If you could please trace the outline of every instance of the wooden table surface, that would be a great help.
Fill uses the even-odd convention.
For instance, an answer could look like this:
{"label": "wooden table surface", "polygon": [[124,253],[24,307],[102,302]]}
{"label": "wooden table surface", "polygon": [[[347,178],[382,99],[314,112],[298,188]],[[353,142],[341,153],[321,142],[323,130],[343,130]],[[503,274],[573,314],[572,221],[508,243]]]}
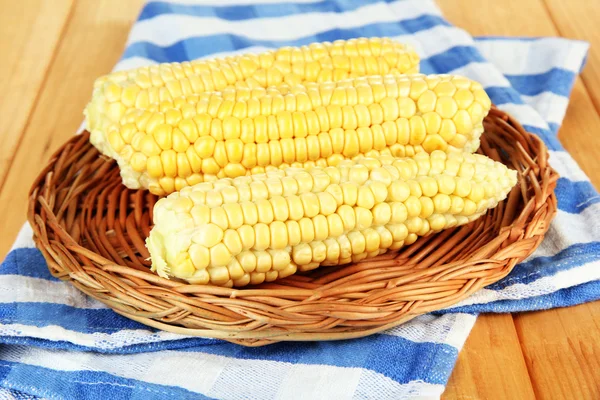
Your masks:
{"label": "wooden table surface", "polygon": [[[0,65],[0,232],[0,259],[4,258],[25,218],[27,193],[31,183],[51,154],[76,131],[82,121],[82,111],[90,95],[94,78],[111,70],[121,54],[128,32],[144,0],[0,0],[0,49],[3,61]],[[444,395],[448,399],[600,399],[600,301],[569,308],[509,315],[484,315],[479,318],[462,352]],[[600,154],[600,31],[595,16],[600,15],[600,2],[588,0],[497,0],[437,0],[449,21],[475,35],[558,36],[588,40],[592,46],[586,69],[575,85],[564,124],[559,133],[559,139],[589,176],[596,187],[600,187],[600,164],[595,155]]]}

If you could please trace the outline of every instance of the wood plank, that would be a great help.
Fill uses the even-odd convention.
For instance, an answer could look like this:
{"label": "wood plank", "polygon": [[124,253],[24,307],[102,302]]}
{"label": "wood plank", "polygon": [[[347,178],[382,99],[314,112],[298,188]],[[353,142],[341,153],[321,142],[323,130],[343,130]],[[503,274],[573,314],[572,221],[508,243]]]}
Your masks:
{"label": "wood plank", "polygon": [[122,2],[118,0],[84,0],[76,2],[72,17],[48,74],[47,80],[28,125],[5,182],[0,192],[0,204],[11,206],[0,209],[0,237],[7,238],[0,241],[0,259],[4,258],[12,243],[12,240],[26,219],[27,194],[31,184],[50,155],[75,132],[83,120],[82,111],[90,97],[93,82],[95,78],[110,71],[119,58],[131,26],[139,13],[144,0]]}
{"label": "wood plank", "polygon": [[572,0],[568,1],[560,0],[544,0],[549,13],[561,36],[588,41],[591,45],[586,66],[582,73],[582,77],[594,103],[597,111],[600,112],[600,30],[598,24],[597,18],[600,13],[600,2],[596,1],[582,0]]}
{"label": "wood plank", "polygon": [[[511,315],[481,315],[478,320],[460,355],[447,387],[444,397],[450,399],[519,398],[533,398],[533,390]],[[482,2],[475,0],[458,1],[452,0],[438,0],[439,5],[447,19],[452,23],[466,30],[472,35],[509,35],[519,31],[524,35],[531,34],[531,21],[524,17],[518,16],[539,12],[540,8],[536,0],[527,0],[499,2]],[[552,29],[551,22],[542,20],[539,24],[547,24],[545,28]],[[490,345],[495,342],[495,347]]]}
{"label": "wood plank", "polygon": [[548,32],[554,30],[552,22],[546,14],[543,4],[538,0],[506,0],[500,1],[458,0],[437,0],[437,3],[442,10],[444,15],[450,22],[463,29],[473,36],[483,36],[487,35],[502,36],[536,36],[537,32],[543,31]]}
{"label": "wood plank", "polygon": [[[542,312],[519,314],[514,317],[519,338],[536,396],[542,398],[600,398],[597,384],[600,380],[597,375],[600,339],[597,334],[600,311],[600,301],[578,306]],[[541,1],[510,0],[501,2],[482,2],[470,0],[458,2],[441,0],[440,4],[451,21],[467,28],[474,35],[557,36],[558,32]],[[600,152],[600,138],[597,134],[600,129],[600,118],[589,95],[588,88],[578,79],[573,90],[570,103],[564,123],[559,133],[561,142],[592,180],[596,187],[600,187],[600,162],[589,154]],[[564,9],[578,9],[573,3],[561,4]],[[587,36],[597,34],[596,27],[590,26]],[[507,398],[489,393],[491,398]],[[478,342],[472,346],[482,348]],[[467,341],[468,347],[474,342]]]}
{"label": "wood plank", "polygon": [[514,321],[524,349],[525,358],[532,380],[536,396],[540,399],[600,399],[600,341],[597,336],[600,329],[600,302],[573,307],[516,315]]}
{"label": "wood plank", "polygon": [[[538,0],[508,0],[501,2],[482,2],[475,0],[458,1],[454,0],[437,0],[447,19],[458,26],[464,28],[473,36],[484,35],[511,36],[556,36],[560,33],[554,25],[542,1]],[[589,84],[585,87],[579,77],[574,86],[564,123],[559,132],[559,138],[564,147],[573,157],[588,175],[595,186],[600,188],[600,172],[600,159],[588,155],[600,153],[600,139],[597,134],[600,130],[600,118],[590,98]],[[563,2],[556,0],[566,9],[572,9],[573,13],[578,7],[573,6],[571,2]],[[600,70],[600,49],[596,49],[599,54],[599,59],[595,64]],[[594,63],[590,56],[586,70]],[[600,92],[600,78],[598,84],[593,87]],[[596,47],[600,47],[600,36]],[[579,2],[589,4],[583,0]]]}
{"label": "wood plank", "polygon": [[511,316],[507,314],[486,314],[479,317],[463,349],[459,355],[458,361],[443,396],[444,399],[518,399],[523,400],[535,398],[525,362],[521,354],[520,345]]}
{"label": "wood plank", "polygon": [[571,155],[590,179],[592,183],[597,189],[600,188],[600,159],[594,155],[600,154],[600,138],[598,134],[600,131],[600,115],[596,112],[588,91],[582,80],[578,77],[574,86],[563,125],[558,133],[558,137],[563,146]]}
{"label": "wood plank", "polygon": [[0,47],[3,61],[0,65],[0,102],[0,144],[0,188],[5,178],[14,155],[45,79],[48,68],[52,61],[55,50],[69,16],[73,0],[58,0],[51,2],[43,0],[33,0],[15,1],[8,0],[0,2]]}

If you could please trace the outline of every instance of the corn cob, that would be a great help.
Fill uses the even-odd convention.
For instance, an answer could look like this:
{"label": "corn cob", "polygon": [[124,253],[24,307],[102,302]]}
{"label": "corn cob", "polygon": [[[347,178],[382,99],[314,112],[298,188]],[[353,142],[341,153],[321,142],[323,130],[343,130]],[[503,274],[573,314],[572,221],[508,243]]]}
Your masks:
{"label": "corn cob", "polygon": [[395,158],[389,155],[341,161],[337,167],[287,168],[256,175],[221,179],[185,188],[158,201],[154,208],[154,224],[146,243],[151,255],[153,270],[163,277],[175,276],[194,284],[241,286],[271,281],[324,265],[339,265],[378,255],[414,242],[418,237],[473,221],[502,200],[516,183],[516,172],[482,155],[466,153],[447,153],[437,150],[430,154],[423,152],[411,158]]}
{"label": "corn cob", "polygon": [[94,144],[119,162],[124,183],[131,188],[147,187],[154,194],[163,195],[203,181],[265,172],[270,168],[334,166],[342,159],[360,156],[374,156],[390,154],[397,157],[410,156],[423,151],[430,152],[437,149],[474,152],[479,146],[479,137],[483,130],[482,123],[492,104],[479,83],[458,76],[413,74],[404,76],[368,76],[338,82],[314,83],[292,86],[284,84],[266,89],[233,88],[214,93],[203,93],[178,100],[149,105],[146,109],[130,108],[118,124],[109,126],[105,136],[91,132]]}
{"label": "corn cob", "polygon": [[[298,47],[285,47],[256,54],[245,54],[212,59],[203,59],[179,63],[167,63],[111,73],[96,80],[94,87],[106,91],[107,97],[120,95],[122,102],[144,102],[144,98],[139,97],[142,92],[149,96],[148,100],[151,104],[153,95],[161,100],[188,95],[194,93],[219,91],[227,87],[264,87],[275,86],[284,82],[293,85],[305,82],[328,82],[369,75],[406,74],[419,72],[419,58],[412,46],[396,42],[388,38],[357,38],[332,42],[315,43]],[[163,87],[167,90],[151,90]],[[109,83],[116,83],[118,88]]]}
{"label": "corn cob", "polygon": [[96,80],[92,99],[85,111],[87,127],[91,134],[91,141],[103,153],[118,160],[117,156],[107,143],[107,130],[121,121],[127,110],[134,108],[141,110],[154,106],[162,111],[166,108],[172,108],[174,103],[182,105],[196,95],[232,88],[264,88],[285,83],[292,85],[308,82],[328,82],[368,75],[418,73],[419,57],[410,46],[398,43],[386,38],[361,38],[335,42],[316,43],[300,47],[284,47],[277,50],[215,59],[157,65],[112,73]]}

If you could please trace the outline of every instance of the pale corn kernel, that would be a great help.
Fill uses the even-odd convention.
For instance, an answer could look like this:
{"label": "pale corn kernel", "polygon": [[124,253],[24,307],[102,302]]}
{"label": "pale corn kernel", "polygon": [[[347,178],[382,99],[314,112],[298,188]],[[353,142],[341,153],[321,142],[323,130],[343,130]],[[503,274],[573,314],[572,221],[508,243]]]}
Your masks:
{"label": "pale corn kernel", "polygon": [[356,205],[367,209],[371,209],[375,204],[375,198],[372,192],[368,186],[359,186],[358,193]]}
{"label": "pale corn kernel", "polygon": [[295,221],[300,220],[304,215],[304,209],[301,201],[299,197],[295,196],[290,196],[286,198],[287,206],[288,204],[289,215],[289,219]]}
{"label": "pale corn kernel", "polygon": [[418,216],[421,212],[421,203],[417,197],[410,195],[404,202],[405,207],[406,205],[408,216],[410,217],[414,217]]}
{"label": "pale corn kernel", "polygon": [[485,198],[485,190],[483,186],[481,185],[473,185],[471,191],[468,196],[468,199],[476,203],[478,203]]}
{"label": "pale corn kernel", "polygon": [[266,274],[264,273],[258,273],[254,272],[250,274],[250,284],[254,285],[258,285],[264,282],[266,277]]}
{"label": "pale corn kernel", "polygon": [[356,216],[354,208],[349,205],[345,204],[338,208],[337,213],[340,217],[343,223],[344,229],[346,231],[350,231],[354,229],[356,225]]}
{"label": "pale corn kernel", "polygon": [[326,248],[326,258],[325,262],[335,264],[339,260],[340,254],[340,245],[334,238],[329,238],[324,241]]}
{"label": "pale corn kernel", "polygon": [[464,206],[461,215],[466,216],[468,216],[472,215],[476,212],[477,208],[477,207],[476,203],[471,200],[467,199],[464,200]]}
{"label": "pale corn kernel", "polygon": [[351,244],[352,248],[352,254],[355,255],[364,253],[366,249],[366,241],[364,235],[358,231],[348,232],[348,238]]}
{"label": "pale corn kernel", "polygon": [[216,225],[222,229],[224,230],[228,228],[229,224],[225,210],[222,208],[217,207],[215,208],[211,208],[210,211],[210,222]]}
{"label": "pale corn kernel", "polygon": [[266,199],[259,199],[255,201],[258,217],[258,222],[260,223],[269,224],[273,221],[274,217],[273,208],[270,201]]}
{"label": "pale corn kernel", "polygon": [[203,269],[207,268],[210,263],[210,254],[209,249],[204,246],[196,244],[192,244],[189,249],[189,253],[191,260],[193,264],[196,269]]}
{"label": "pale corn kernel", "polygon": [[372,229],[366,229],[363,233],[365,240],[365,252],[370,253],[377,251],[380,247],[381,239],[379,234],[376,230]]}
{"label": "pale corn kernel", "polygon": [[293,247],[292,253],[292,257],[293,262],[299,266],[309,264],[312,260],[312,249],[307,243],[303,243]]}
{"label": "pale corn kernel", "polygon": [[194,242],[208,248],[214,246],[223,240],[223,230],[219,227],[214,224],[207,224],[198,228],[192,238]]}
{"label": "pale corn kernel", "polygon": [[407,225],[408,224],[399,223],[397,224],[388,224],[385,228],[391,233],[393,241],[396,242],[404,241],[409,234],[409,229]]}
{"label": "pale corn kernel", "polygon": [[254,249],[259,250],[263,250],[267,249],[270,245],[270,233],[268,225],[262,223],[258,223],[253,226],[255,235],[255,242]]}
{"label": "pale corn kernel", "polygon": [[275,196],[270,199],[273,211],[274,220],[280,221],[284,221],[288,220],[289,216],[289,210],[285,198],[281,196]]}
{"label": "pale corn kernel", "polygon": [[231,256],[235,256],[241,253],[243,249],[243,245],[240,237],[237,231],[233,229],[227,229],[224,234],[222,241],[231,255]]}
{"label": "pale corn kernel", "polygon": [[436,110],[437,96],[433,91],[427,90],[418,98],[417,105],[419,111],[424,114]]}
{"label": "pale corn kernel", "polygon": [[453,120],[456,130],[456,132],[460,134],[470,134],[473,129],[473,125],[471,117],[467,110],[458,110],[452,118],[452,122]]}
{"label": "pale corn kernel", "polygon": [[228,263],[227,268],[228,272],[231,279],[236,280],[242,278],[246,273],[246,272],[242,267],[238,260],[234,258]]}
{"label": "pale corn kernel", "polygon": [[487,112],[485,108],[478,102],[474,102],[467,110],[469,114],[471,119],[471,123],[474,124],[482,120],[484,116]]}
{"label": "pale corn kernel", "polygon": [[459,89],[453,96],[454,99],[459,109],[464,110],[465,110],[472,104],[475,99],[474,95],[470,90],[466,89]]}
{"label": "pale corn kernel", "polygon": [[289,252],[280,250],[269,250],[268,253],[270,254],[272,262],[272,269],[279,272],[282,278],[282,271],[286,270],[290,266],[291,262],[291,257]]}
{"label": "pale corn kernel", "polygon": [[452,82],[446,81],[445,82],[441,82],[436,85],[433,89],[434,92],[439,96],[453,96],[457,92],[457,88],[456,87]]}
{"label": "pale corn kernel", "polygon": [[419,200],[421,204],[421,211],[419,215],[422,218],[426,218],[433,214],[434,210],[434,205],[433,200],[429,197],[421,197]]}
{"label": "pale corn kernel", "polygon": [[375,181],[369,185],[369,188],[373,194],[375,201],[376,205],[382,202],[387,198],[388,194],[387,187],[384,183]]}
{"label": "pale corn kernel", "polygon": [[236,257],[240,265],[244,270],[245,272],[250,273],[254,272],[257,268],[258,258],[254,251],[244,251]]}
{"label": "pale corn kernel", "polygon": [[239,287],[248,285],[251,281],[251,279],[250,274],[244,274],[241,278],[237,279],[233,279],[231,286]]}
{"label": "pale corn kernel", "polygon": [[438,192],[438,185],[436,179],[433,178],[428,176],[424,176],[426,177],[419,178],[418,181],[420,187],[423,195],[428,197],[432,197],[436,195]]}
{"label": "pale corn kernel", "polygon": [[328,219],[324,216],[320,214],[312,218],[312,222],[314,230],[314,236],[315,234],[314,240],[321,241],[326,239],[329,235],[329,230],[327,220]]}
{"label": "pale corn kernel", "polygon": [[392,209],[388,203],[380,203],[373,207],[372,211],[374,224],[379,226],[381,225],[385,225],[391,220],[392,216]]}
{"label": "pale corn kernel", "polygon": [[410,136],[409,143],[412,145],[417,145],[421,144],[427,135],[426,128],[423,118],[420,116],[414,116],[409,119],[410,131]]}
{"label": "pale corn kernel", "polygon": [[418,238],[418,236],[414,233],[409,233],[404,241],[404,245],[409,245],[415,243]]}
{"label": "pale corn kernel", "polygon": [[417,198],[421,197],[423,193],[420,185],[418,181],[414,180],[411,180],[407,182],[407,183],[410,190],[410,195]]}
{"label": "pale corn kernel", "polygon": [[210,280],[210,276],[207,270],[203,269],[199,270],[196,270],[192,276],[192,277],[186,279],[190,284],[204,285],[208,284]]}
{"label": "pale corn kernel", "polygon": [[210,282],[215,285],[225,285],[230,279],[229,272],[225,264],[220,266],[212,266],[207,269],[210,276]]}
{"label": "pale corn kernel", "polygon": [[452,97],[448,96],[443,96],[438,98],[435,110],[439,115],[439,116],[443,118],[448,119],[452,118],[458,111],[458,107],[456,103]]}
{"label": "pale corn kernel", "polygon": [[433,199],[434,209],[436,213],[440,214],[444,214],[450,210],[452,203],[450,198],[447,194],[437,193]]}
{"label": "pale corn kernel", "polygon": [[256,259],[255,266],[255,271],[258,273],[264,273],[270,271],[272,267],[272,259],[270,254],[266,251],[259,250],[261,251],[256,251],[252,252]]}
{"label": "pale corn kernel", "polygon": [[373,216],[370,210],[362,207],[354,207],[354,210],[356,218],[356,223],[355,228],[359,230],[363,230],[372,225],[373,221]]}
{"label": "pale corn kernel", "polygon": [[389,188],[388,193],[388,201],[399,202],[404,202],[409,196],[411,191],[409,185],[405,182],[397,180],[397,181],[392,182]]}
{"label": "pale corn kernel", "polygon": [[405,222],[408,217],[408,210],[407,206],[403,203],[399,202],[392,202],[391,205],[391,213],[390,222],[396,224]]}
{"label": "pale corn kernel", "polygon": [[461,198],[465,198],[470,194],[472,187],[471,182],[468,180],[464,178],[459,178],[454,182],[456,182],[456,186],[454,192],[452,193]]}
{"label": "pale corn kernel", "polygon": [[343,194],[344,204],[352,206],[356,204],[358,197],[358,186],[356,185],[361,185],[361,183],[353,182],[355,184],[348,183],[344,183],[340,185]]}
{"label": "pale corn kernel", "polygon": [[486,92],[482,89],[475,89],[473,92],[474,97],[477,102],[485,109],[489,109],[491,106],[491,101],[489,97]]}
{"label": "pale corn kernel", "polygon": [[469,179],[473,178],[473,177],[475,173],[475,169],[473,165],[465,162],[461,164],[461,165],[458,172],[458,176],[464,178]]}
{"label": "pale corn kernel", "polygon": [[405,224],[407,229],[409,233],[414,233],[418,232],[422,229],[423,225],[423,219],[418,217],[413,217],[409,219],[408,219]]}
{"label": "pale corn kernel", "polygon": [[298,222],[300,228],[301,234],[301,241],[305,243],[310,242],[315,239],[315,232],[314,225],[312,219],[308,218],[301,218]]}

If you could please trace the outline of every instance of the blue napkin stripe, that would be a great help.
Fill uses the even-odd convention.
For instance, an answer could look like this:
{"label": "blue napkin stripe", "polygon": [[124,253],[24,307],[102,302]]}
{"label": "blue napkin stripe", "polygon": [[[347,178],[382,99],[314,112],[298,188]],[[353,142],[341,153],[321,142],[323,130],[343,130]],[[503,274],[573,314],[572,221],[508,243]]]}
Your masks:
{"label": "blue napkin stripe", "polygon": [[299,46],[315,42],[333,41],[340,39],[348,39],[360,36],[372,37],[381,36],[396,36],[409,33],[414,33],[432,28],[436,26],[450,26],[447,22],[438,16],[424,15],[417,18],[365,25],[358,28],[335,28],[293,40],[263,40],[231,34],[220,34],[205,36],[190,37],[167,46],[160,46],[150,42],[134,42],[126,48],[122,60],[134,57],[144,57],[160,63],[165,62],[180,62],[203,57],[213,54],[221,49],[228,51],[238,50],[254,46],[271,47],[275,48],[285,46]]}
{"label": "blue napkin stripe", "polygon": [[164,15],[192,15],[200,17],[213,17],[228,21],[238,21],[259,18],[270,18],[309,13],[314,12],[331,12],[336,13],[352,11],[367,4],[382,3],[389,3],[395,0],[347,0],[343,2],[335,3],[325,1],[321,1],[313,3],[278,3],[270,4],[268,3],[252,5],[220,5],[216,2],[213,4],[219,6],[194,4],[175,4],[158,1],[149,3],[144,7],[137,21],[142,21]]}
{"label": "blue napkin stripe", "polygon": [[121,316],[110,309],[102,309],[80,308],[62,304],[34,302],[5,303],[0,309],[0,322],[3,324],[24,324],[30,326],[42,327],[55,325],[60,326],[68,330],[76,331],[84,333],[92,333],[96,332],[109,333],[113,333],[118,332],[124,329],[147,329],[147,327],[134,321]]}
{"label": "blue napkin stripe", "polygon": [[552,276],[558,272],[572,269],[593,261],[597,260],[600,252],[600,242],[593,242],[589,243],[582,243],[573,245],[561,251],[557,254],[551,257],[537,257],[519,264],[519,268],[515,270],[515,273],[506,278],[487,287],[487,289],[494,290],[502,290],[516,283],[525,284],[529,284],[534,282],[541,278]]}
{"label": "blue napkin stripe", "polygon": [[561,68],[553,68],[548,71],[540,74],[518,75],[505,75],[511,85],[522,94],[528,96],[535,96],[545,92],[550,92],[560,96],[568,97],[572,89],[575,79],[575,73]]}
{"label": "blue napkin stripe", "polygon": [[125,399],[145,399],[149,398],[164,399],[210,399],[209,397],[174,386],[165,386],[121,377],[105,372],[81,370],[77,371],[61,371],[22,363],[0,360],[0,385],[38,396],[53,399],[57,398],[55,394],[60,393],[60,399],[78,399],[82,398],[97,399],[112,399],[116,400]]}
{"label": "blue napkin stripe", "polygon": [[[164,343],[168,342],[168,350],[179,350],[197,347],[199,349],[203,349],[207,346],[217,344],[222,344],[222,340],[197,337],[182,337],[178,339],[166,340],[158,340],[154,342],[139,343],[115,347],[108,347],[102,348],[100,352],[96,346],[90,346],[78,345],[65,340],[50,341],[50,340],[31,337],[13,336],[2,336],[0,340],[0,345],[9,345],[28,346],[48,349],[53,350],[57,349],[70,351],[99,352],[105,354],[135,354],[160,351],[165,349]],[[143,329],[148,332],[154,332],[153,329],[144,326]]]}
{"label": "blue napkin stripe", "polygon": [[[0,275],[15,275],[38,278],[58,282],[59,280],[51,275],[49,271],[45,260],[41,252],[35,248],[16,248],[9,253],[1,265],[0,270]],[[37,267],[38,266],[43,266],[43,268]]]}
{"label": "blue napkin stripe", "polygon": [[557,182],[556,194],[558,202],[558,207],[560,210],[574,214],[578,214],[590,206],[599,202],[600,202],[600,198],[596,190],[589,181],[582,181],[574,182],[565,178],[560,178]]}
{"label": "blue napkin stripe", "polygon": [[544,128],[527,124],[522,124],[523,128],[527,131],[536,135],[540,137],[546,145],[549,150],[554,151],[565,151],[556,136],[555,131],[550,130],[550,128]]}
{"label": "blue napkin stripe", "polygon": [[[183,348],[178,351],[187,352],[198,352],[229,357],[237,359],[274,361],[307,364],[312,365],[334,365],[339,367],[356,368],[365,368],[380,373],[397,381],[404,383],[419,379],[429,383],[445,383],[446,377],[441,377],[436,370],[430,368],[432,359],[439,365],[445,365],[451,368],[454,363],[457,352],[457,348],[445,344],[424,342],[420,343],[405,339],[401,337],[383,334],[371,336],[350,341],[296,342],[282,342],[267,346],[253,348],[234,346],[224,343],[196,348]],[[424,357],[420,355],[436,353],[436,357]],[[394,349],[394,352],[381,351],[387,348]],[[340,357],[340,351],[344,352],[344,357]]]}
{"label": "blue napkin stripe", "polygon": [[455,312],[482,313],[509,313],[524,312],[534,310],[545,310],[553,308],[561,308],[585,303],[598,300],[598,293],[600,293],[600,281],[593,281],[579,285],[559,290],[549,294],[522,299],[518,301],[510,300],[502,300],[491,303],[487,303],[470,306],[453,308],[443,311],[448,313]]}

